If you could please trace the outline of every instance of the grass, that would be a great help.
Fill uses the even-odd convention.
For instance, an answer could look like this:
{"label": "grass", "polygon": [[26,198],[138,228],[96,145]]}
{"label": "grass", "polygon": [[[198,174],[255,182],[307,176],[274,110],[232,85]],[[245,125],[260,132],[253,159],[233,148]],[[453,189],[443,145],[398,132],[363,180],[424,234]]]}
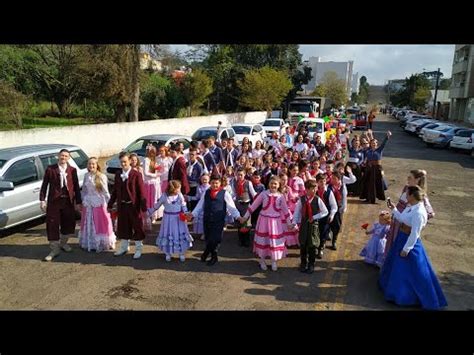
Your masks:
{"label": "grass", "polygon": [[[34,118],[28,117],[23,119],[23,125],[22,129],[43,128],[55,127],[59,127],[90,124],[103,123],[101,120],[89,118],[76,118],[54,117],[36,117]],[[0,120],[0,131],[13,130],[19,129],[13,124],[9,122],[5,122]]]}

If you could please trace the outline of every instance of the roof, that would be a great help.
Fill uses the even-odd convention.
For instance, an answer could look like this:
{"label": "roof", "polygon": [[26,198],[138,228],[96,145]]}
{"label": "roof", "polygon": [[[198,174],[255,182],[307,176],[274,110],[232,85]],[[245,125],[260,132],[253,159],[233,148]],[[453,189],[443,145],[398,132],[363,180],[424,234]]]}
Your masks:
{"label": "roof", "polygon": [[171,134],[152,134],[154,135],[149,135],[140,137],[139,139],[146,139],[155,140],[166,141],[171,139],[175,139],[184,138],[189,139],[189,137],[181,135]]}
{"label": "roof", "polygon": [[23,155],[28,155],[32,153],[37,153],[38,151],[59,150],[64,148],[72,150],[74,149],[78,149],[79,147],[73,145],[57,144],[39,144],[37,145],[33,145],[13,147],[0,149],[0,159],[5,160],[9,160],[16,157]]}

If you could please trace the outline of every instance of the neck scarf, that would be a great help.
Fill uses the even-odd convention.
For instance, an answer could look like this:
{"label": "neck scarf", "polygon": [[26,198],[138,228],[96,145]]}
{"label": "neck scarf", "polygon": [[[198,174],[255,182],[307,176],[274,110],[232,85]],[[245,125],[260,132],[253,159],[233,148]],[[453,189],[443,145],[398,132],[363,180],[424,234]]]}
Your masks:
{"label": "neck scarf", "polygon": [[210,188],[210,196],[212,200],[216,199],[218,193],[222,190],[223,190],[223,187],[222,186],[216,189]]}
{"label": "neck scarf", "polygon": [[60,174],[60,178],[61,190],[65,185],[67,189],[67,179],[66,181],[67,173],[66,174],[67,165],[64,167],[62,167],[59,163],[58,165]]}

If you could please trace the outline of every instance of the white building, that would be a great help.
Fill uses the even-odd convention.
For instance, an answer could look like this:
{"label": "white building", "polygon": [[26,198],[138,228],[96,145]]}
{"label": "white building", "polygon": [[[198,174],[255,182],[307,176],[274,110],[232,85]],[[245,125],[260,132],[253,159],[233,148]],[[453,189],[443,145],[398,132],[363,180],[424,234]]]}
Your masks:
{"label": "white building", "polygon": [[353,61],[343,62],[335,62],[331,61],[327,62],[322,62],[320,57],[310,57],[306,63],[311,69],[312,78],[305,87],[305,92],[310,92],[314,90],[317,85],[319,84],[326,73],[331,71],[336,72],[337,76],[344,81],[346,86],[348,98],[350,98],[351,94],[353,91]]}

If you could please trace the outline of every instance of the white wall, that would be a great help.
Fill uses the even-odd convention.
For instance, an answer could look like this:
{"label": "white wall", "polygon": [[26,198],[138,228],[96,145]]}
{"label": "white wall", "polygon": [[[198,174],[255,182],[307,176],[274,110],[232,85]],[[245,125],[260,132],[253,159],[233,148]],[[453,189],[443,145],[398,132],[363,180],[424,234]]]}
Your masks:
{"label": "white wall", "polygon": [[263,122],[266,117],[266,112],[245,112],[243,113],[235,113],[175,119],[167,119],[147,121],[89,125],[63,127],[28,129],[12,131],[0,131],[0,148],[39,144],[68,144],[80,146],[89,156],[109,156],[117,153],[134,140],[141,136],[152,134],[177,134],[191,136],[198,128],[206,126],[217,126],[217,121],[221,121],[225,127],[235,123],[256,123]]}

